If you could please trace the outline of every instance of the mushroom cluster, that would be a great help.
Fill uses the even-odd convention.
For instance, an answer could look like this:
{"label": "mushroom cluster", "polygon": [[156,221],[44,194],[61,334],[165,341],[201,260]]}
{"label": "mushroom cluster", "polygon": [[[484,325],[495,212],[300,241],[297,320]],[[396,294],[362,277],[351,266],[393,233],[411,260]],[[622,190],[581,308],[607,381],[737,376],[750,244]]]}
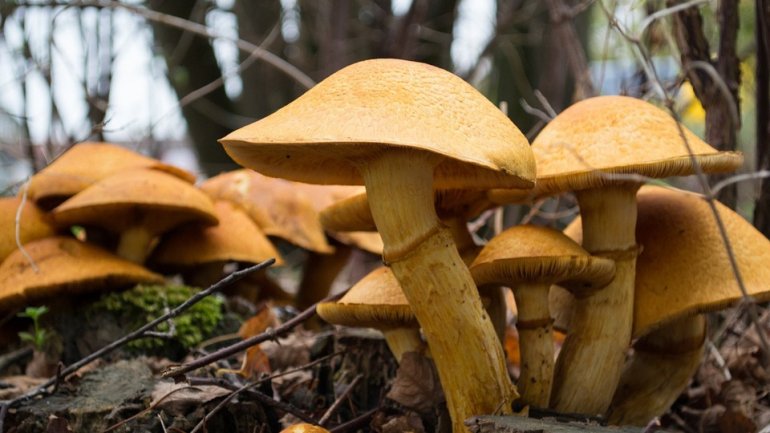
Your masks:
{"label": "mushroom cluster", "polygon": [[[380,328],[397,358],[405,351],[430,351],[444,390],[454,432],[467,431],[463,421],[472,415],[511,413],[513,401],[562,411],[609,416],[613,422],[634,422],[662,411],[671,400],[668,396],[646,413],[629,415],[626,407],[639,405],[631,396],[653,357],[638,356],[622,369],[633,340],[638,353],[652,352],[668,345],[692,341],[693,353],[698,353],[704,330],[703,320],[683,313],[650,316],[647,323],[639,326],[641,280],[648,271],[640,265],[655,251],[637,229],[647,216],[647,191],[636,197],[645,179],[705,173],[721,173],[735,170],[744,162],[740,153],[716,151],[653,104],[629,97],[604,96],[587,99],[567,108],[543,129],[531,145],[513,123],[481,94],[452,74],[425,64],[391,59],[373,59],[344,67],[280,110],[219,140],[235,162],[266,175],[298,182],[365,186],[365,194],[352,195],[321,212],[321,224],[333,231],[377,231],[382,238],[384,267],[363,278],[339,302],[319,305],[318,314],[332,323]],[[513,227],[497,235],[482,250],[468,231],[467,222],[489,207],[525,201],[564,192],[574,192],[580,206],[581,235],[577,242],[556,231],[532,226]],[[520,397],[506,371],[503,351],[490,316],[500,318],[494,307],[483,308],[481,297],[504,299],[500,286],[512,287],[518,305],[522,360],[519,382]],[[554,317],[568,321],[566,342],[556,360],[551,335]],[[676,195],[674,208],[655,209],[665,219],[692,197]],[[553,302],[554,283],[570,290],[569,302]],[[660,252],[663,257],[688,247],[673,245]],[[682,331],[655,333],[680,323]],[[675,374],[687,376],[690,370],[684,367]],[[691,311],[706,311],[708,307],[690,307]]]}

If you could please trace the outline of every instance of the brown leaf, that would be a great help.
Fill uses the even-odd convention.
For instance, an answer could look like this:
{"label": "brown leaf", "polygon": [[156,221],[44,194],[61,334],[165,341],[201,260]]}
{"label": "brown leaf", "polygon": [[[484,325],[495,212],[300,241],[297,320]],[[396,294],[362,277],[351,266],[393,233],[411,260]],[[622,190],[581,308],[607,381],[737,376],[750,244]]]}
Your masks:
{"label": "brown leaf", "polygon": [[48,419],[48,423],[46,427],[45,433],[73,433],[68,424],[67,420],[52,414]]}
{"label": "brown leaf", "polygon": [[258,345],[247,349],[239,374],[247,378],[256,378],[260,377],[262,373],[270,373],[271,371],[270,362],[267,356]]}
{"label": "brown leaf", "polygon": [[421,419],[417,414],[410,412],[409,414],[394,417],[390,419],[382,425],[380,431],[383,433],[426,433]]}
{"label": "brown leaf", "polygon": [[519,345],[518,334],[515,328],[508,326],[510,327],[506,327],[505,342],[505,349],[507,356],[508,362],[516,366],[520,366],[520,350]]}
{"label": "brown leaf", "polygon": [[757,433],[757,426],[753,421],[742,413],[730,410],[728,410],[719,418],[718,423],[720,433]]}
{"label": "brown leaf", "polygon": [[239,329],[238,334],[241,338],[246,339],[261,334],[269,327],[275,326],[276,322],[276,318],[269,305],[270,304],[264,304],[259,312],[254,316],[246,320]]}
{"label": "brown leaf", "polygon": [[201,406],[210,401],[225,396],[231,392],[227,390],[216,386],[207,385],[197,386],[192,386],[181,383],[176,384],[168,381],[164,381],[156,384],[151,394],[152,401],[149,405],[158,410],[162,410],[173,416],[182,416],[188,413],[192,409]]}
{"label": "brown leaf", "polygon": [[422,413],[430,412],[438,405],[444,401],[444,396],[433,361],[416,352],[406,352],[403,356],[392,387],[386,397],[406,407]]}

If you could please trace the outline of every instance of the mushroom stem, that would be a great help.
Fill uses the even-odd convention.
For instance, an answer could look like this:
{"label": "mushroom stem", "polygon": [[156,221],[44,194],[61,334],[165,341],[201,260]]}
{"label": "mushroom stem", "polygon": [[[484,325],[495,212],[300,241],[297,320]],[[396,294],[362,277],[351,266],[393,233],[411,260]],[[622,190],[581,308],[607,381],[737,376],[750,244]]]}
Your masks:
{"label": "mushroom stem", "polygon": [[352,248],[337,241],[334,245],[335,251],[331,254],[321,254],[310,251],[307,259],[302,279],[295,298],[295,304],[298,309],[303,310],[321,300],[327,296],[334,281],[346,264],[352,252]]}
{"label": "mushroom stem", "polygon": [[701,362],[705,343],[706,329],[706,321],[702,313],[675,321],[637,340],[632,358],[627,362],[607,416],[608,420],[611,424],[644,426],[653,418],[665,412],[687,386]]}
{"label": "mushroom stem", "polygon": [[406,150],[400,150],[383,154],[358,166],[365,183],[373,218],[384,243],[383,260],[390,265],[404,292],[423,331],[436,365],[445,394],[454,432],[468,432],[463,421],[472,415],[510,413],[512,400],[518,395],[507,374],[503,352],[491,322],[483,308],[475,285],[453,242],[450,231],[441,225],[434,209],[433,172],[438,158]]}
{"label": "mushroom stem", "polygon": [[144,263],[149,253],[150,245],[155,237],[154,234],[142,226],[134,226],[123,231],[120,236],[119,244],[117,248],[117,255],[132,262],[140,264]]}
{"label": "mushroom stem", "polygon": [[624,186],[616,186],[576,191],[581,212],[583,232],[583,247],[591,254],[613,259],[616,263],[615,277],[605,288],[589,296],[576,298],[573,321],[555,366],[554,387],[550,406],[557,411],[588,414],[603,414],[608,408],[619,380],[628,347],[630,343],[633,317],[633,294],[637,248],[635,239],[637,183]]}
{"label": "mushroom stem", "polygon": [[519,307],[519,314],[516,325],[519,336],[520,355],[521,359],[518,386],[521,396],[521,401],[526,404],[545,409],[549,403],[553,378],[554,362],[554,354],[552,321],[549,310],[548,295],[550,284],[546,283],[532,283],[530,284],[516,284],[512,289],[516,303]]}
{"label": "mushroom stem", "polygon": [[385,338],[388,346],[397,361],[400,363],[404,353],[409,352],[424,352],[425,345],[421,338],[419,328],[392,328],[394,329],[383,330],[381,331]]}
{"label": "mushroom stem", "polygon": [[[479,289],[481,297],[490,301],[485,305],[485,309],[490,318],[501,345],[504,343],[507,314],[507,308],[505,300],[505,287],[489,285]],[[478,255],[482,248],[475,242],[471,233],[468,229],[467,222],[462,218],[455,217],[443,220],[444,224],[448,226],[457,249],[465,263],[469,265]]]}

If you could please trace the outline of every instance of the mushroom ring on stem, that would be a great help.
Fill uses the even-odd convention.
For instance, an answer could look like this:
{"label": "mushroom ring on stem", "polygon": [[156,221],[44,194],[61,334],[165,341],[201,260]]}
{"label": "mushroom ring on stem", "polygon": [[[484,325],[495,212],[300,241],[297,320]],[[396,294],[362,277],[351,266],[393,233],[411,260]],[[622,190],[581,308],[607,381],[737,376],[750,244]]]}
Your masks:
{"label": "mushroom ring on stem", "polygon": [[518,310],[517,326],[521,353],[521,369],[518,385],[523,403],[546,409],[549,402],[553,374],[554,356],[552,321],[548,303],[549,291],[552,284],[559,283],[578,296],[585,297],[607,285],[614,275],[615,267],[613,260],[591,256],[575,242],[558,231],[548,228],[528,225],[510,227],[493,238],[483,249],[471,266],[471,272],[479,288],[491,284],[510,286],[513,292]]}
{"label": "mushroom ring on stem", "polygon": [[227,152],[239,163],[268,175],[313,183],[365,184],[374,220],[384,243],[384,260],[392,268],[423,330],[437,367],[455,432],[467,432],[463,420],[475,414],[509,413],[516,393],[507,374],[503,352],[468,271],[454,245],[451,234],[440,222],[434,209],[434,189],[491,188],[531,188],[535,173],[534,158],[523,134],[492,103],[457,76],[426,64],[390,59],[378,59],[356,63],[333,74],[293,102],[269,116],[236,131],[221,140]]}
{"label": "mushroom ring on stem", "polygon": [[[557,411],[590,414],[603,414],[609,406],[612,393],[617,386],[631,337],[635,264],[638,248],[634,234],[636,219],[636,193],[641,184],[639,176],[660,178],[696,174],[693,158],[703,173],[731,172],[744,162],[741,153],[719,152],[680,125],[666,112],[645,101],[619,96],[600,96],[581,101],[564,110],[543,129],[533,142],[532,149],[535,154],[538,170],[537,186],[529,197],[539,197],[569,191],[575,192],[580,207],[584,236],[582,245],[590,254],[615,259],[616,273],[614,280],[604,289],[577,301],[573,326],[565,341],[555,367],[554,387],[550,406]],[[520,191],[495,190],[489,193],[492,200],[500,203],[525,200],[527,194]]]}

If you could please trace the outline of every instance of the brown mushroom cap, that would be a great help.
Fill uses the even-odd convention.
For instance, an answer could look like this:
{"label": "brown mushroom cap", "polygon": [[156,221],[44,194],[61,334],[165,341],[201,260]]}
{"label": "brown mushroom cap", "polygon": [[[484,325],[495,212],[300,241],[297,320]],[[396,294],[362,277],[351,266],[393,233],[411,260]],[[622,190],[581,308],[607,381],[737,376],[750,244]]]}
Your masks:
{"label": "brown mushroom cap", "polygon": [[151,232],[158,234],[184,222],[197,221],[208,224],[216,224],[217,220],[212,202],[205,194],[188,183],[175,177],[156,170],[145,169],[123,171],[101,180],[69,199],[53,210],[54,219],[57,224],[63,226],[78,224],[88,224],[119,232],[137,225],[145,226]]}
{"label": "brown mushroom cap", "polygon": [[[267,235],[278,237],[305,249],[319,253],[330,253],[333,248],[328,243],[319,220],[318,212],[332,203],[363,191],[363,187],[332,185],[324,186],[314,185],[267,177],[246,168],[221,174],[204,182],[200,187],[211,197],[230,201],[242,207]],[[331,233],[338,241],[378,254],[382,252],[382,242],[378,235],[359,233],[338,234]]]}
{"label": "brown mushroom cap", "polygon": [[493,238],[481,251],[471,266],[471,272],[478,286],[489,284],[502,284],[507,285],[519,283],[536,282],[553,284],[559,282],[585,296],[607,284],[613,277],[615,270],[614,262],[608,259],[591,256],[578,244],[560,232],[549,228],[531,225],[521,225],[509,228]]}
{"label": "brown mushroom cap", "polygon": [[415,149],[435,155],[441,161],[435,168],[434,184],[437,189],[501,187],[530,187],[535,176],[533,158],[526,138],[504,114],[470,85],[451,73],[425,64],[394,59],[375,59],[355,63],[335,73],[286,106],[269,116],[235,131],[220,140],[228,154],[238,163],[268,175],[310,183],[333,184],[363,184],[363,180],[352,160],[380,153],[390,148]]}
{"label": "brown mushroom cap", "polygon": [[[26,202],[21,214],[19,221],[20,239],[21,243],[25,244],[33,240],[48,237],[54,235],[54,230],[49,217],[34,205],[34,203]],[[16,238],[16,215],[19,207],[22,201],[20,198],[0,198],[0,263],[12,252],[17,249]]]}
{"label": "brown mushroom cap", "polygon": [[207,263],[226,262],[259,263],[270,258],[275,258],[278,265],[283,263],[280,254],[256,225],[241,209],[226,201],[215,201],[214,205],[219,224],[215,226],[207,226],[193,223],[181,227],[167,234],[155,249],[150,261],[162,267],[183,268]]}
{"label": "brown mushroom cap", "polygon": [[[695,196],[658,187],[646,186],[641,189],[638,196],[638,217],[636,236],[643,249],[637,261],[633,338],[645,335],[663,324],[694,314],[718,310],[731,306],[742,297],[736,282],[720,235],[710,208],[704,200]],[[762,303],[770,299],[770,241],[739,215],[722,204],[716,203],[724,223],[746,288],[749,294]],[[557,323],[563,328],[568,322],[563,301],[570,296],[562,291],[555,304]],[[577,241],[583,237],[579,220],[571,224],[564,232]]]}
{"label": "brown mushroom cap", "polygon": [[195,182],[195,176],[187,171],[158,161],[117,145],[108,143],[84,142],[74,146],[41,171],[31,178],[28,190],[29,197],[45,208],[50,209],[96,182],[123,170],[138,168],[150,168],[168,173],[190,183]]}
{"label": "brown mushroom cap", "polygon": [[[537,184],[533,192],[495,190],[490,192],[490,198],[497,203],[520,201],[528,196],[544,196],[565,191],[573,191],[598,187],[619,181],[610,179],[607,174],[636,174],[656,178],[694,174],[694,169],[675,121],[668,113],[647,102],[634,98],[622,96],[600,96],[583,100],[566,109],[543,129],[532,143],[537,165]],[[737,169],[743,162],[743,155],[735,152],[721,152],[711,147],[687,129],[682,127],[686,139],[702,169],[705,173],[728,172]]]}
{"label": "brown mushroom cap", "polygon": [[333,324],[357,327],[387,328],[410,327],[415,328],[419,326],[399,283],[389,268],[381,267],[372,271],[357,283],[337,302],[320,303],[317,307],[317,312],[321,318]]}
{"label": "brown mushroom cap", "polygon": [[37,273],[33,266],[20,250],[14,251],[0,266],[0,308],[6,308],[20,302],[36,302],[55,295],[67,295],[90,292],[105,289],[114,289],[140,283],[163,283],[163,277],[135,264],[119,258],[100,248],[68,237],[51,237],[30,242],[23,247],[39,270]]}
{"label": "brown mushroom cap", "polygon": [[[336,202],[321,210],[320,215],[322,225],[328,230],[345,231],[375,231],[376,229],[369,205],[366,193],[361,193]],[[436,194],[435,202],[437,216],[442,219],[458,217],[466,220],[475,217],[483,211],[495,205],[488,200],[485,191],[477,190],[438,190]]]}

